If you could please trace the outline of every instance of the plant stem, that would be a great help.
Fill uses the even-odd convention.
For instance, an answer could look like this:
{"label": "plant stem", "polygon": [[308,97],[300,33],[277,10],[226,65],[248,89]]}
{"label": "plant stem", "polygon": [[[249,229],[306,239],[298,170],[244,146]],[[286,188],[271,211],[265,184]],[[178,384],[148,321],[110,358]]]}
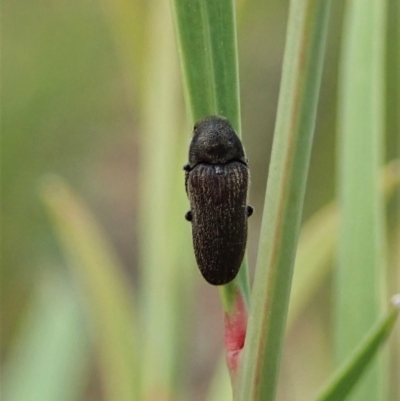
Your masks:
{"label": "plant stem", "polygon": [[[338,119],[339,123],[338,142],[338,183],[339,205],[342,215],[341,223],[339,228],[338,263],[336,273],[336,327],[335,340],[338,363],[344,361],[383,312],[383,302],[386,297],[384,287],[386,271],[384,206],[382,193],[379,189],[379,174],[383,159],[384,123],[385,108],[384,103],[384,62],[386,5],[384,0],[350,0],[347,5],[344,24],[343,45],[340,69]],[[361,384],[351,396],[352,400],[374,401],[387,400],[384,366],[374,363]]]}
{"label": "plant stem", "polygon": [[283,341],[284,337],[292,274],[295,256],[313,136],[327,30],[330,1],[310,0],[291,1],[278,112],[260,239],[259,251],[252,295],[250,316],[238,391],[236,399],[243,401],[273,401],[275,397]]}

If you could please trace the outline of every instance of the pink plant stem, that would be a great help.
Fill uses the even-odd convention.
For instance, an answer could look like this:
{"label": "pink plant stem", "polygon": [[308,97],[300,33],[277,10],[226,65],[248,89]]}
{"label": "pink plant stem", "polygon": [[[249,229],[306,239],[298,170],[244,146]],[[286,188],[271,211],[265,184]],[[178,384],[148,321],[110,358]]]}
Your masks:
{"label": "pink plant stem", "polygon": [[247,318],[247,309],[242,295],[238,290],[233,308],[229,313],[225,311],[225,337],[226,359],[233,387],[235,383],[246,336]]}

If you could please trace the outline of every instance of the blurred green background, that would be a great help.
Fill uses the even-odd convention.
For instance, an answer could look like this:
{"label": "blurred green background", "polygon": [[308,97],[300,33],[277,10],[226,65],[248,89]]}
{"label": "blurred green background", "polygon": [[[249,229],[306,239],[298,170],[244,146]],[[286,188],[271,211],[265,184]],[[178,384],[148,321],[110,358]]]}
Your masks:
{"label": "blurred green background", "polygon": [[[151,44],[154,40],[153,17],[162,1],[131,0],[127,1],[96,0],[70,1],[50,0],[38,2],[4,0],[2,7],[2,261],[1,269],[2,296],[1,353],[3,367],[7,365],[18,351],[20,336],[28,335],[34,321],[50,315],[49,304],[74,298],[74,286],[59,284],[70,280],[38,192],[39,185],[44,175],[54,173],[61,175],[85,201],[107,233],[125,268],[133,291],[141,288],[139,245],[141,233],[138,224],[140,209],[140,166],[147,125],[143,110],[147,92],[145,76],[154,65],[150,63]],[[243,138],[252,173],[250,200],[256,211],[250,221],[249,250],[250,266],[254,266],[278,96],[288,8],[288,1],[238,1],[238,36]],[[284,359],[282,383],[279,396],[281,400],[304,400],[316,391],[332,369],[329,300],[330,280],[326,280],[308,307],[289,333]],[[335,144],[337,89],[337,72],[344,1],[334,1],[333,5],[315,137],[304,211],[304,220],[335,197]],[[204,400],[222,345],[223,335],[222,313],[217,291],[203,282],[198,273],[193,273],[195,282],[190,309],[191,322],[186,391],[193,400]],[[104,400],[104,396],[93,347],[86,338],[83,320],[74,334],[74,347],[64,357],[72,357],[82,384],[70,400]],[[388,85],[387,160],[399,156],[398,92]],[[399,58],[399,29],[389,11],[388,73],[395,76]],[[184,147],[189,143],[191,130],[184,109],[180,83],[172,86],[186,136],[180,136]],[[176,49],[170,52],[171,63],[151,70],[153,77],[178,64]],[[395,199],[389,206],[389,229],[395,231]],[[396,264],[399,260],[391,256],[392,290],[396,290]],[[81,308],[66,300],[65,308],[78,316]],[[187,160],[183,157],[172,161],[177,172]],[[53,321],[53,331],[63,332],[62,322]],[[167,9],[162,19],[169,28],[171,16]],[[186,209],[181,209],[182,223],[190,237],[189,227],[182,222]],[[186,269],[197,270],[192,258]],[[152,112],[153,120],[158,119],[159,109]],[[183,173],[180,193],[184,197]],[[80,358],[81,353],[88,353],[89,358]],[[395,250],[394,239],[389,245]]]}

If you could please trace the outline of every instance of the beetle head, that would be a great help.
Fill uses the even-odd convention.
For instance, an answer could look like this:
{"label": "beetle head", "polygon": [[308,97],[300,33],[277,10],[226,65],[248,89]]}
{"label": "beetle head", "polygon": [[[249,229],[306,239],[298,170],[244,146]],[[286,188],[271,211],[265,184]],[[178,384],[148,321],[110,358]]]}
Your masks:
{"label": "beetle head", "polygon": [[226,118],[218,116],[210,116],[196,123],[194,127],[193,137],[190,145],[189,154],[189,164],[192,167],[199,163],[216,164],[225,164],[231,161],[238,161],[247,165],[247,162],[242,144],[239,138]]}

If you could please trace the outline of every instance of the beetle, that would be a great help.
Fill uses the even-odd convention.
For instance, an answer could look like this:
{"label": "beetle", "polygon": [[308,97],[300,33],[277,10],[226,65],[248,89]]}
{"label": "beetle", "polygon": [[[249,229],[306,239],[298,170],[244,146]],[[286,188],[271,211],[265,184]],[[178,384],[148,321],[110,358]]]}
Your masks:
{"label": "beetle", "polygon": [[247,239],[247,219],[253,212],[253,208],[247,204],[247,199],[249,183],[249,167],[242,143],[227,119],[220,116],[210,116],[201,120],[195,124],[192,138],[189,149],[189,162],[184,166],[185,174],[185,187],[190,203],[190,209],[184,217],[191,222],[194,252],[199,269],[206,281],[213,285],[223,285],[228,283],[236,277],[244,256]]}

